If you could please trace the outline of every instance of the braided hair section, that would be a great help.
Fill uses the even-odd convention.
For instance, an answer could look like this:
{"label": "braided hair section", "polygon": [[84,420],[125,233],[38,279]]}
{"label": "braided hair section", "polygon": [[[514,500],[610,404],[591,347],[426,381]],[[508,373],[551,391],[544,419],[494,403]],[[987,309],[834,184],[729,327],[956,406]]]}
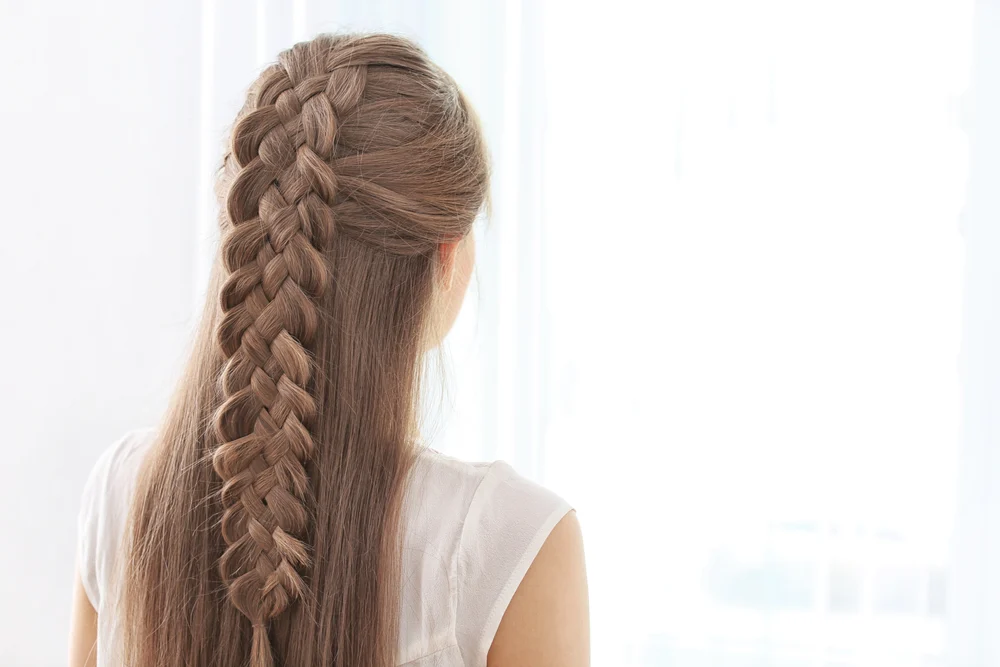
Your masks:
{"label": "braided hair section", "polygon": [[233,131],[231,153],[237,171],[225,198],[226,231],[220,248],[227,277],[221,293],[222,316],[216,331],[216,342],[226,360],[221,377],[222,403],[215,416],[214,427],[219,444],[213,455],[213,468],[222,481],[222,533],[226,546],[219,565],[232,604],[252,622],[251,667],[270,667],[274,662],[269,634],[269,622],[307,594],[304,577],[310,563],[309,535],[311,491],[306,466],[317,447],[311,429],[317,413],[312,354],[320,324],[319,300],[330,287],[331,273],[327,252],[337,228],[333,210],[339,182],[332,166],[339,117],[359,104],[366,83],[366,67],[345,61],[329,68],[329,43],[318,40],[298,45],[280,56],[279,63],[265,71]]}

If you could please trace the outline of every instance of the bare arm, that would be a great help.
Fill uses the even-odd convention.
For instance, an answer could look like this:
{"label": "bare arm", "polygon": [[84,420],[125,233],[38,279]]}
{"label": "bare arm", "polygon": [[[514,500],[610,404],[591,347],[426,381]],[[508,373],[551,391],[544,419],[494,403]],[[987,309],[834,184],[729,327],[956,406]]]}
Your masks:
{"label": "bare arm", "polygon": [[92,606],[84,590],[78,570],[75,576],[70,632],[69,653],[69,667],[96,667],[97,613]]}
{"label": "bare arm", "polygon": [[488,655],[488,667],[588,667],[590,663],[588,591],[581,530],[575,512],[570,512],[554,528],[525,575],[502,618]]}

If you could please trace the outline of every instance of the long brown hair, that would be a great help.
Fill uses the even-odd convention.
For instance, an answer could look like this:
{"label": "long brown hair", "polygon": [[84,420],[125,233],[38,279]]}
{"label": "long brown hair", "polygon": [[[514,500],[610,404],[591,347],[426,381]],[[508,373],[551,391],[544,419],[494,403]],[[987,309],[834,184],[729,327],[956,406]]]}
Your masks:
{"label": "long brown hair", "polygon": [[478,121],[455,83],[410,41],[390,35],[323,35],[288,49],[253,84],[234,126],[219,178],[221,246],[193,355],[140,474],[125,549],[121,595],[122,663],[134,667],[319,667],[385,667],[394,663],[398,636],[401,504],[413,455],[419,378],[431,326],[440,244],[465,238],[488,193],[488,161]]}

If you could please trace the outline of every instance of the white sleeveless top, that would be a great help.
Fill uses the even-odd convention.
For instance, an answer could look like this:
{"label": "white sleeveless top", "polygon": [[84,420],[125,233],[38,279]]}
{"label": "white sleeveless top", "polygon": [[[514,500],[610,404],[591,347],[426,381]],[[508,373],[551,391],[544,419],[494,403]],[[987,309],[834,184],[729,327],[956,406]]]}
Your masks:
{"label": "white sleeveless top", "polygon": [[[519,475],[502,461],[489,464],[462,462],[429,449],[419,454],[409,482],[403,508],[404,542],[398,664],[413,667],[485,666],[489,648],[508,603],[551,530],[571,508],[563,499]],[[115,561],[123,535],[138,468],[155,435],[153,429],[132,431],[105,451],[96,464],[85,487],[79,519],[78,561],[83,585],[98,616],[97,666],[110,667],[119,631],[111,591],[118,571]]]}

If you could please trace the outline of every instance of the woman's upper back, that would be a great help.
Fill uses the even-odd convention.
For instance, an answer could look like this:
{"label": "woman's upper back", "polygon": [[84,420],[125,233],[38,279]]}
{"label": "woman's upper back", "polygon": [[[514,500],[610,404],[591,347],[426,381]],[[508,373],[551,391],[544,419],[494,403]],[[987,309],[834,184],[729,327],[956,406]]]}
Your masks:
{"label": "woman's upper back", "polygon": [[[430,450],[421,451],[410,474],[403,511],[403,539],[398,663],[417,666],[483,665],[504,611],[524,575],[550,532],[571,507],[561,498],[521,476],[504,462],[485,464],[463,462]],[[85,590],[99,616],[98,666],[109,666],[110,653],[118,639],[118,621],[112,589],[119,574],[118,552],[125,530],[138,469],[156,434],[152,429],[131,432],[109,448],[95,466],[85,487],[79,521],[79,568]]]}

